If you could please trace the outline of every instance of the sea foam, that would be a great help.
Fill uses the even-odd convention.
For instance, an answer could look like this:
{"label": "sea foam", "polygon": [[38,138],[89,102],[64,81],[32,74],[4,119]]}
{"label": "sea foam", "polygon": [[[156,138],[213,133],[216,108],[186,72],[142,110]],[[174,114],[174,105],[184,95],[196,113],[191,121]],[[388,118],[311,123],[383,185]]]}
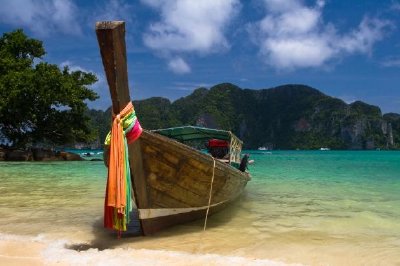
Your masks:
{"label": "sea foam", "polygon": [[[302,265],[300,264],[287,264],[280,261],[264,259],[257,259],[234,256],[227,256],[215,254],[193,254],[185,252],[181,252],[164,250],[137,249],[131,248],[117,248],[100,250],[96,248],[92,248],[82,251],[78,251],[68,247],[75,246],[84,246],[87,244],[77,244],[65,239],[60,239],[56,240],[49,238],[42,234],[35,236],[23,236],[0,233],[0,246],[3,247],[0,251],[0,263],[1,257],[11,259],[31,259],[36,261],[40,260],[46,265],[108,265],[151,265],[157,266],[172,265],[176,266],[185,265],[209,265],[213,266],[226,265],[238,266],[240,265],[257,266],[266,265],[273,266]],[[26,254],[7,254],[1,251],[7,250],[7,245],[11,249],[19,243],[25,246]],[[37,256],[31,254],[33,250],[39,250]]]}
{"label": "sea foam", "polygon": [[66,248],[67,242],[61,241],[52,242],[42,253],[47,263],[52,264],[59,264],[57,263],[72,265],[148,265],[160,266],[169,265],[177,266],[182,265],[231,265],[235,266],[244,265],[254,266],[269,265],[273,266],[296,265],[301,264],[286,264],[283,262],[264,259],[255,259],[233,256],[225,256],[214,254],[193,254],[182,252],[159,250],[120,248],[100,250],[91,248],[84,251],[78,251]]}

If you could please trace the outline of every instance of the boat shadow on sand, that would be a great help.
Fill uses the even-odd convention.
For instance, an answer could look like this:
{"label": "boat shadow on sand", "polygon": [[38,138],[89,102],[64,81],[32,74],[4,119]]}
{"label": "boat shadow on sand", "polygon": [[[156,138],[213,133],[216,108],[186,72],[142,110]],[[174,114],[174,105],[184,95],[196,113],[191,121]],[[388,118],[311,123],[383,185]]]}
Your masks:
{"label": "boat shadow on sand", "polygon": [[[99,251],[116,248],[120,247],[127,244],[131,244],[135,242],[139,242],[151,240],[167,238],[171,236],[184,235],[196,233],[203,231],[205,219],[201,219],[180,225],[177,225],[157,233],[151,236],[143,236],[141,230],[137,211],[133,211],[131,214],[131,221],[126,232],[122,233],[121,237],[118,239],[118,233],[114,231],[105,229],[103,226],[103,220],[101,219],[96,220],[92,228],[92,232],[94,237],[93,240],[88,243],[77,243],[66,245],[65,247],[79,252],[91,249],[98,249]],[[242,208],[243,203],[246,199],[245,195],[242,195],[223,210],[208,217],[206,230],[222,226],[228,223],[236,216],[238,211]]]}

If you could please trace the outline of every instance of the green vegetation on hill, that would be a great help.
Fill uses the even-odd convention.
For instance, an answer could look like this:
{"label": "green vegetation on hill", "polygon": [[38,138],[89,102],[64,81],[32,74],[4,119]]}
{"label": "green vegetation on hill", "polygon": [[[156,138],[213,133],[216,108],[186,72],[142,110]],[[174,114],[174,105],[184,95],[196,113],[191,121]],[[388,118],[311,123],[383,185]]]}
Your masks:
{"label": "green vegetation on hill", "polygon": [[[383,116],[379,108],[359,101],[348,104],[339,99],[328,96],[313,88],[302,85],[285,85],[274,88],[258,90],[242,89],[232,84],[223,83],[209,89],[203,88],[196,89],[193,93],[186,97],[181,98],[172,103],[168,100],[163,98],[152,98],[134,102],[137,113],[143,127],[149,129],[161,128],[184,125],[195,125],[230,130],[244,140],[246,148],[256,148],[260,146],[267,146],[276,149],[318,149],[322,147],[328,147],[332,149],[351,149],[400,148],[400,114],[387,114]],[[102,125],[108,129],[110,125]]]}
{"label": "green vegetation on hill", "polygon": [[174,126],[180,126],[180,121],[178,116],[171,106],[171,102],[167,99],[159,97],[152,97],[154,98],[147,99],[140,101],[134,101],[133,103],[136,111],[139,117],[139,120],[144,128],[152,129],[169,127]]}

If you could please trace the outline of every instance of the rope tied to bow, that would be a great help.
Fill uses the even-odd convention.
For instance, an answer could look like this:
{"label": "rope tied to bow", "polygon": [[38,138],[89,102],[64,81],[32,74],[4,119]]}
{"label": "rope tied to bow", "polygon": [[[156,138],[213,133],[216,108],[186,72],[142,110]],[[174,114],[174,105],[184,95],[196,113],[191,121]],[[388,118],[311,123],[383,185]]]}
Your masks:
{"label": "rope tied to bow", "polygon": [[214,157],[212,157],[213,161],[212,175],[211,179],[210,188],[209,196],[207,209],[206,212],[204,224],[203,231],[207,230],[206,229],[208,216],[211,204],[212,196],[213,185],[214,181],[215,171],[216,162]]}

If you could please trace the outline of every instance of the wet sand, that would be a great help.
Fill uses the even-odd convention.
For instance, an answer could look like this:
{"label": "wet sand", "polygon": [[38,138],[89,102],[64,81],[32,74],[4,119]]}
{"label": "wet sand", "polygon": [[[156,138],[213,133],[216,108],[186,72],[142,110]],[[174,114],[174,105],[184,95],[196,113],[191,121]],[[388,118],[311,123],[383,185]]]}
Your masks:
{"label": "wet sand", "polygon": [[282,262],[262,259],[251,259],[242,257],[228,256],[222,256],[214,254],[192,254],[183,252],[141,249],[119,248],[102,250],[90,248],[86,250],[80,251],[68,248],[70,245],[62,241],[51,242],[42,240],[34,241],[26,240],[21,239],[17,240],[0,240],[0,265],[7,266],[32,265],[30,266],[43,265],[122,265],[174,265],[178,266],[182,265],[191,265],[196,266],[211,265],[247,265],[251,266],[266,265],[276,266],[293,265],[300,265],[298,264],[286,264]]}

